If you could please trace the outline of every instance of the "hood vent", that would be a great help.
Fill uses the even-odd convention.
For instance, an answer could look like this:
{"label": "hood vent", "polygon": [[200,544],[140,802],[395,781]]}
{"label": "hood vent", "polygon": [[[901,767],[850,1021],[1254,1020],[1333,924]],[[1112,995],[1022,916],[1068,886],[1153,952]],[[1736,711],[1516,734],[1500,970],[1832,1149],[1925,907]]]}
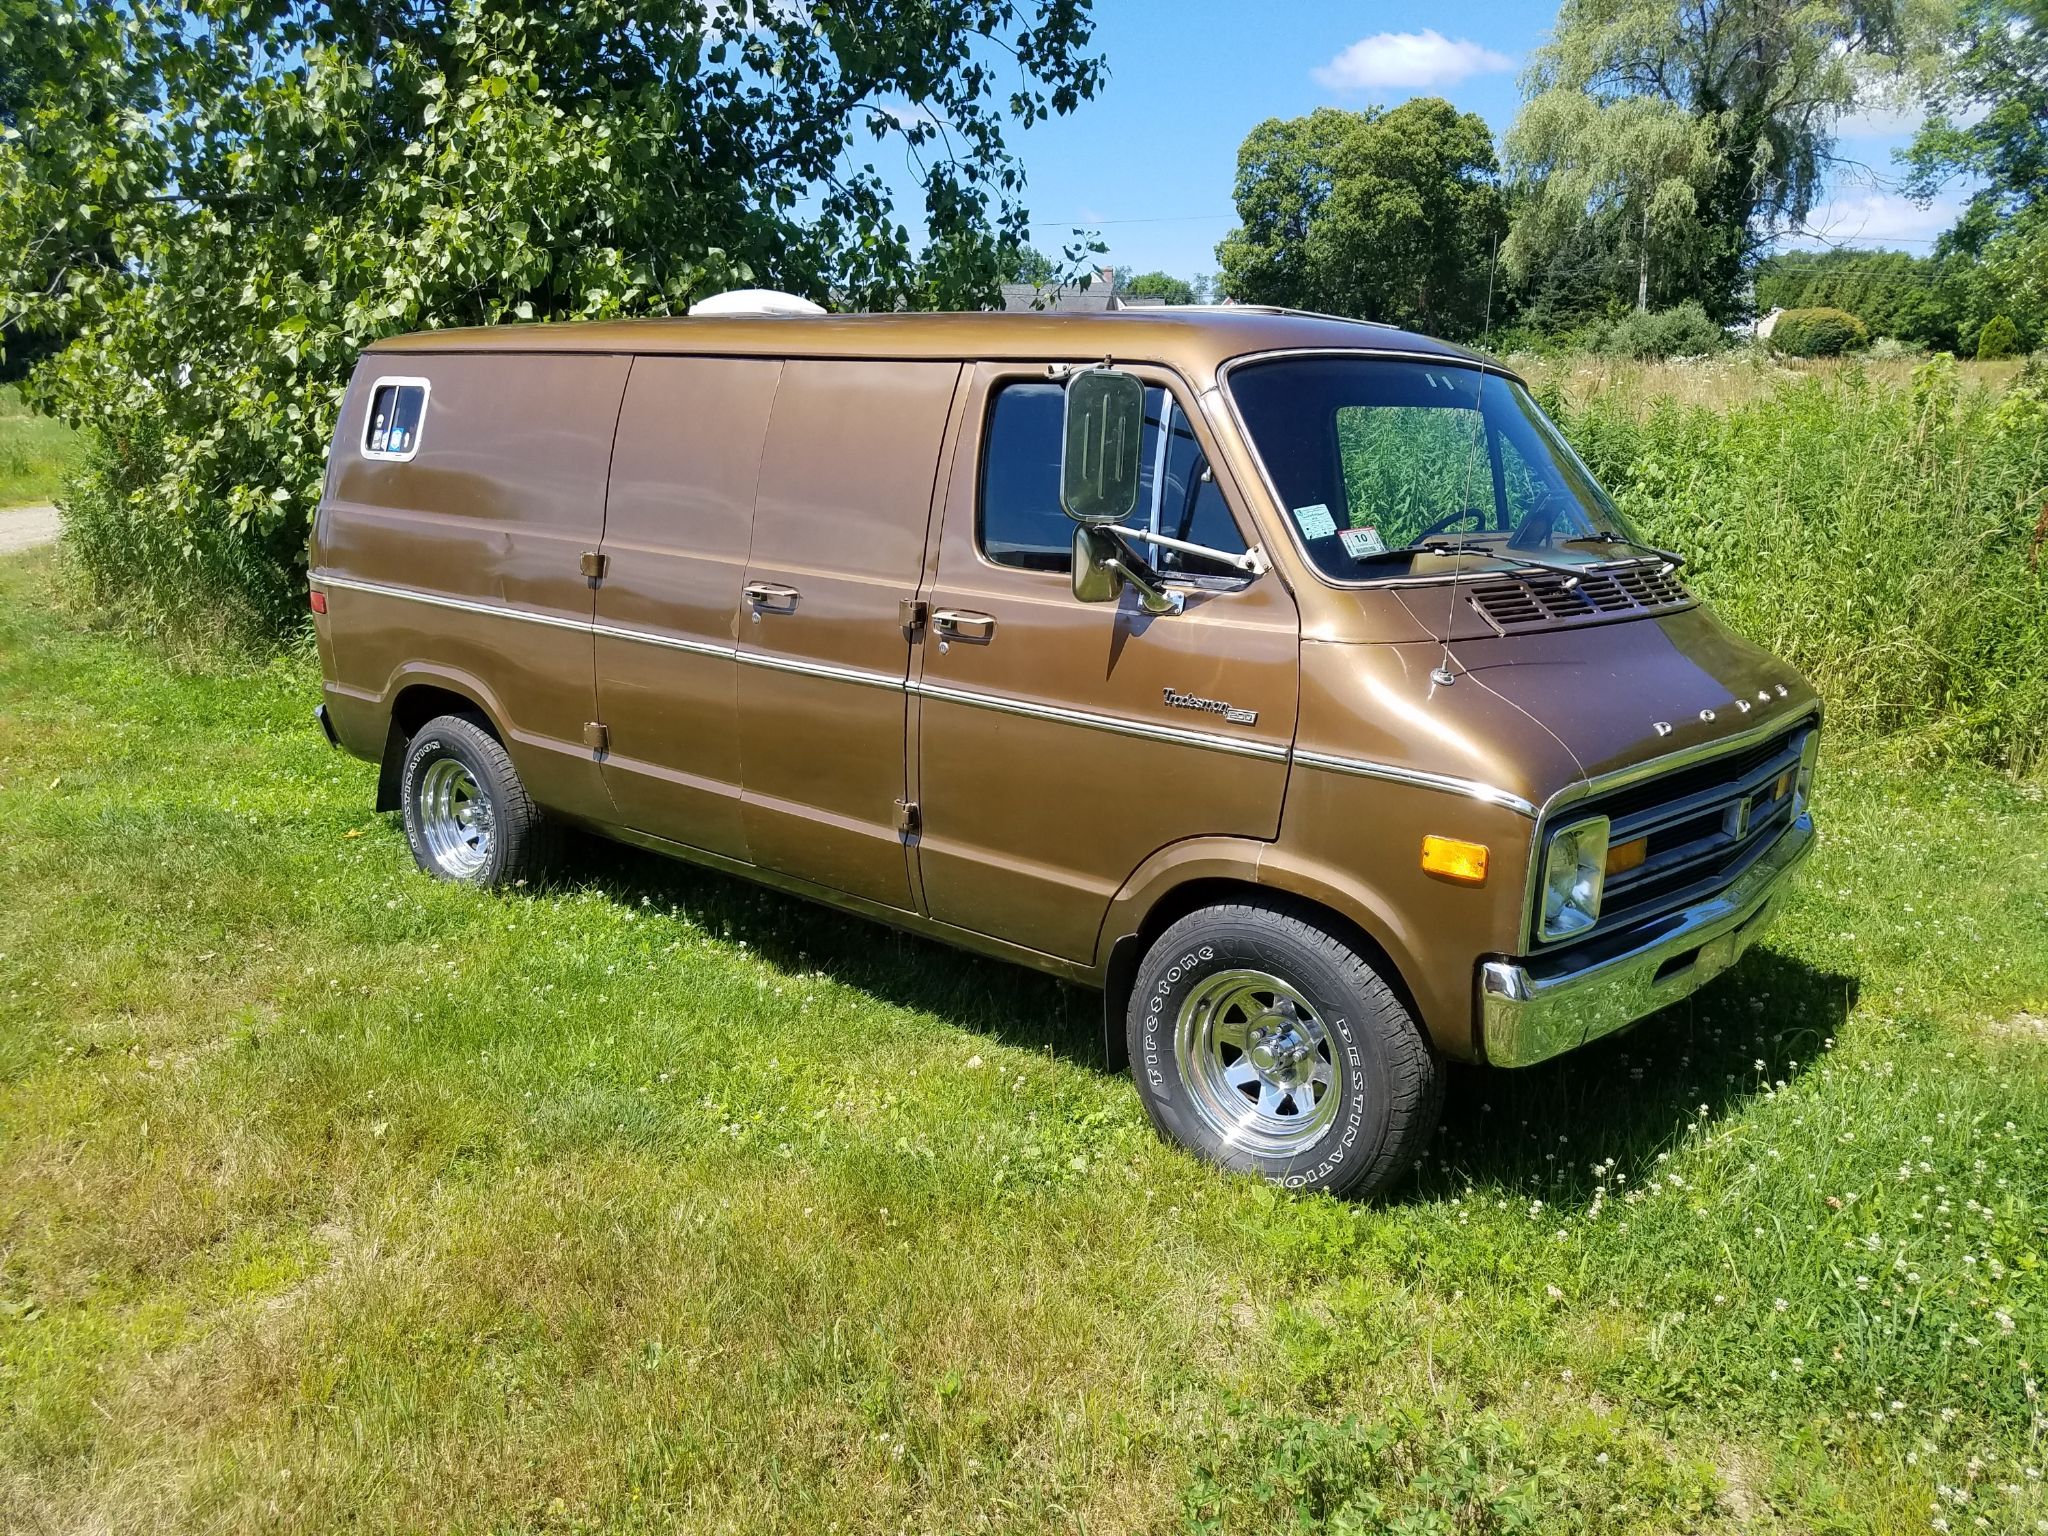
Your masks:
{"label": "hood vent", "polygon": [[1561,625],[1633,618],[1690,607],[1695,600],[1665,564],[1644,562],[1616,567],[1591,567],[1577,579],[1543,569],[1474,584],[1468,592],[1471,606],[1500,634]]}

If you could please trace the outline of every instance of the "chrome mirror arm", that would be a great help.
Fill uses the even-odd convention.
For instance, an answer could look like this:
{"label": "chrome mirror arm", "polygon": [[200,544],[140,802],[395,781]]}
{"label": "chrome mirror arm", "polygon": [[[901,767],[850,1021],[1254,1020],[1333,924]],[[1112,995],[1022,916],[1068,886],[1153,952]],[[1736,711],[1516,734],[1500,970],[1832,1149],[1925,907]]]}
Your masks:
{"label": "chrome mirror arm", "polygon": [[1157,546],[1209,559],[1253,575],[1262,575],[1269,568],[1261,548],[1256,546],[1242,554],[1234,554],[1200,544],[1121,525],[1110,525],[1107,530],[1129,539],[1138,540]]}

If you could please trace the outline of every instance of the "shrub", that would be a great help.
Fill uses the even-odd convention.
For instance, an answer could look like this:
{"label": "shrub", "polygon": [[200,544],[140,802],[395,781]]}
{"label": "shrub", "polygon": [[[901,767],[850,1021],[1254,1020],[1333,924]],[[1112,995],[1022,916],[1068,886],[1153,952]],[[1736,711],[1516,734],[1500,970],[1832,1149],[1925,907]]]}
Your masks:
{"label": "shrub", "polygon": [[1868,342],[1867,329],[1859,318],[1844,311],[1826,308],[1786,310],[1781,314],[1768,340],[1773,350],[1792,356],[1805,358],[1838,356],[1845,352],[1863,348]]}
{"label": "shrub", "polygon": [[1601,332],[1595,346],[1596,351],[1638,359],[1651,359],[1699,355],[1719,350],[1726,342],[1724,330],[1709,318],[1697,302],[1689,301],[1659,312],[1633,312],[1613,322]]}
{"label": "shrub", "polygon": [[1919,343],[1890,336],[1880,336],[1871,343],[1869,354],[1872,359],[1890,360],[1902,358],[1924,356],[1926,349]]}
{"label": "shrub", "polygon": [[2019,355],[2021,349],[2017,328],[2009,317],[2002,314],[1993,317],[1981,330],[1977,343],[1976,356],[1979,361],[2006,360]]}
{"label": "shrub", "polygon": [[1827,697],[1831,729],[1896,736],[1911,756],[1972,758],[2022,771],[2048,758],[2048,572],[2029,548],[2048,499],[2048,409],[2035,409],[2031,382],[2004,395],[1962,384],[1954,361],[1942,355],[1916,369],[1910,385],[1862,375],[1784,379],[1763,396],[1725,409],[1644,401],[1613,387],[1561,412],[1567,436],[1648,539],[1689,554],[1688,580],[1732,626],[1801,668]]}

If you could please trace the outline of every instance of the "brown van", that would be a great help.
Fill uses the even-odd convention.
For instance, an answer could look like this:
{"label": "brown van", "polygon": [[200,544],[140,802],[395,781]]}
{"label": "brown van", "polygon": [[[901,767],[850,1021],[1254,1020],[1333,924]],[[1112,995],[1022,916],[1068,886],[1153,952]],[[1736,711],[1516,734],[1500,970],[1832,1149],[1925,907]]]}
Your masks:
{"label": "brown van", "polygon": [[311,581],[330,739],[380,766],[378,809],[397,809],[427,873],[492,885],[532,876],[560,823],[675,854],[1103,989],[1109,1058],[1125,1058],[1158,1129],[1209,1158],[1292,1186],[1370,1192],[1402,1174],[1431,1136],[1447,1057],[1513,1067],[1558,1055],[1681,998],[1736,960],[1808,849],[1819,704],[1793,670],[1722,628],[1680,581],[1680,558],[1640,540],[1512,374],[1465,351],[1391,328],[1270,309],[1162,308],[1082,315],[748,316],[437,332],[382,341],[362,357],[342,410],[312,542]]}

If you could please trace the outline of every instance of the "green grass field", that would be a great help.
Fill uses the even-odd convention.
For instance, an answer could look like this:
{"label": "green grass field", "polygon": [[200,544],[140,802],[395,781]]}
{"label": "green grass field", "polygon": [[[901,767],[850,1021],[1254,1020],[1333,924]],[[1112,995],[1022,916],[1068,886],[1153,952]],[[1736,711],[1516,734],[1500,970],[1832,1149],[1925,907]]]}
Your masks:
{"label": "green grass field", "polygon": [[0,507],[49,503],[57,496],[65,476],[75,467],[82,452],[77,434],[63,423],[29,412],[14,385],[0,385]]}
{"label": "green grass field", "polygon": [[2048,1529],[2048,1276],[2048,806],[2040,789],[1977,769],[1914,775],[1836,750],[1819,787],[1825,841],[1780,927],[1727,979],[1635,1033],[1524,1074],[1459,1072],[1436,1155],[1383,1205],[1297,1199],[1215,1173],[1151,1139],[1128,1083],[1099,1069],[1092,997],[636,852],[588,846],[550,889],[494,897],[418,876],[394,823],[370,813],[372,769],[328,751],[310,720],[317,674],[302,655],[247,669],[172,670],[138,644],[79,630],[52,605],[50,557],[0,560],[0,1530],[928,1531],[2036,1531]]}

